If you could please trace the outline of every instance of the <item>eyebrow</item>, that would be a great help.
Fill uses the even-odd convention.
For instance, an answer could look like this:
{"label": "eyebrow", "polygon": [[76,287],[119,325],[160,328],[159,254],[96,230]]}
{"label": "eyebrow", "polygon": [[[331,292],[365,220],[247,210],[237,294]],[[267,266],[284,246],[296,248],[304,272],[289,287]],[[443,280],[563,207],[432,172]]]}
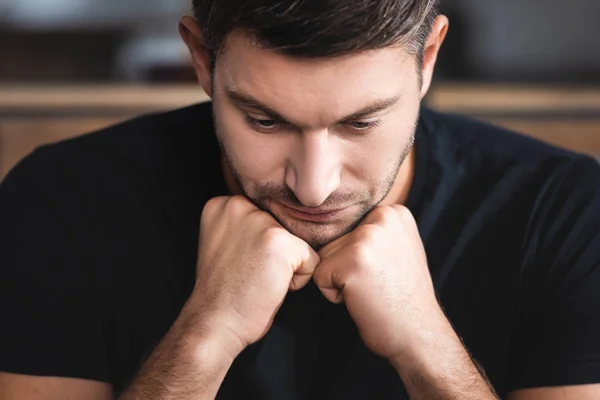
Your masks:
{"label": "eyebrow", "polygon": [[[239,91],[226,87],[225,92],[231,101],[235,103],[239,106],[243,106],[255,109],[278,121],[287,122],[287,119],[283,117],[280,113],[249,95]],[[334,123],[337,124],[353,120],[361,119],[365,117],[385,110],[393,106],[399,101],[401,97],[399,94],[390,98],[378,100],[342,118]]]}

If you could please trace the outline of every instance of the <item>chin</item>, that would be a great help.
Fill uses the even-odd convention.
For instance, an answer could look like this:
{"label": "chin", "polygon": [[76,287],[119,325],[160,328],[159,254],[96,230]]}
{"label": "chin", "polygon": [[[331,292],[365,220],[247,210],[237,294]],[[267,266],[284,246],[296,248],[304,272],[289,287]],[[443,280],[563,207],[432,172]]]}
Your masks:
{"label": "chin", "polygon": [[323,224],[287,218],[277,218],[280,223],[284,228],[310,245],[313,249],[318,250],[323,247],[348,233],[352,231],[357,223],[341,222]]}
{"label": "chin", "polygon": [[267,200],[255,201],[258,207],[272,215],[276,219],[279,224],[292,234],[303,240],[313,248],[317,250],[345,235],[352,231],[372,209],[373,206],[367,206],[363,204],[357,204],[350,206],[336,214],[321,218],[301,213],[290,209],[279,202]]}

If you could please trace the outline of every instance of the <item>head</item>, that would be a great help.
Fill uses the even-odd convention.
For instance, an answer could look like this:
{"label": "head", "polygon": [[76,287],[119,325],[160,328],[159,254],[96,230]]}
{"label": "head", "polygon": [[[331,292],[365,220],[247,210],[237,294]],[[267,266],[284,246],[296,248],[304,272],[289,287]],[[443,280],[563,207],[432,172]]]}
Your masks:
{"label": "head", "polygon": [[437,14],[437,0],[193,0],[195,18],[183,17],[180,23],[180,32],[192,55],[193,64],[201,86],[212,97],[217,135],[222,147],[225,170],[234,190],[244,194],[258,206],[269,212],[290,232],[318,248],[349,232],[378,204],[399,202],[410,185],[410,158],[421,100],[429,88],[437,55],[448,26],[447,18]]}

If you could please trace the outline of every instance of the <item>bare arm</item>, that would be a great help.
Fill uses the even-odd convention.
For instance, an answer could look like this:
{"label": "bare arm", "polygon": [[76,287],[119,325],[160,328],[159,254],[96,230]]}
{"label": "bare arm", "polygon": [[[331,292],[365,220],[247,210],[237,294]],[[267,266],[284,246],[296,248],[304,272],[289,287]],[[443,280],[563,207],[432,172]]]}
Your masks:
{"label": "bare arm", "polygon": [[[206,204],[202,217],[196,286],[177,321],[149,358],[138,375],[119,400],[161,400],[214,399],[232,362],[246,346],[257,341],[267,332],[278,309],[290,288],[300,288],[307,283],[319,260],[318,256],[307,244],[283,229],[269,214],[259,210],[246,199],[239,197],[215,198]],[[248,227],[240,231],[239,226]]]}
{"label": "bare arm", "polygon": [[586,385],[578,385],[557,387],[537,388],[518,390],[509,395],[508,400],[594,400],[600,398],[600,384],[590,384]]}
{"label": "bare arm", "polygon": [[77,400],[85,399],[88,400],[113,400],[112,388],[110,384],[101,382],[79,379],[51,377],[43,377],[6,373],[0,372],[0,399],[7,400]]}
{"label": "bare arm", "polygon": [[422,330],[423,334],[412,346],[413,351],[398,358],[390,361],[403,380],[411,399],[471,399],[476,400],[499,399],[489,383],[484,373],[471,358],[440,309],[440,317],[435,327]]}
{"label": "bare arm", "polygon": [[242,344],[224,330],[211,329],[204,323],[200,323],[201,318],[194,310],[193,302],[188,302],[179,318],[148,359],[132,383],[118,400],[137,400],[148,399],[159,400],[214,399],[224,378],[234,359],[243,348]]}
{"label": "bare arm", "polygon": [[[237,196],[216,198],[207,203],[202,216],[196,285],[188,301],[170,330],[155,349],[119,400],[161,400],[214,399],[228,370],[236,357],[246,346],[259,340],[269,329],[273,319],[288,291],[298,289],[307,284],[320,258],[309,245],[283,229],[271,215],[258,209],[247,199]],[[9,384],[0,383],[0,398],[10,400],[36,399],[47,400],[81,399],[108,400],[113,399],[109,384],[82,384],[80,392],[79,380],[53,380],[33,392],[28,385],[38,378],[28,378],[24,384],[15,384],[15,378],[8,378]],[[55,384],[61,387],[52,391],[48,389]]]}
{"label": "bare arm", "polygon": [[[422,340],[412,343],[415,351],[390,361],[402,379],[412,400],[427,399],[474,399],[481,400],[498,398],[481,369],[472,360],[447,320],[439,320],[441,325],[437,328],[423,330]],[[534,388],[518,390],[509,394],[507,400],[587,400],[600,399],[600,384]]]}
{"label": "bare arm", "polygon": [[[177,321],[156,348],[132,383],[118,400],[135,400],[148,399],[159,400],[214,399],[221,384],[234,358],[241,349],[241,344],[233,338],[209,329],[197,322],[200,316],[192,311],[195,306],[189,301]],[[42,377],[5,373],[0,373],[0,400],[114,400],[111,385],[107,383],[80,379],[52,377]]]}
{"label": "bare arm", "polygon": [[400,205],[377,206],[366,216],[358,227],[353,231],[322,248],[319,253],[321,261],[314,274],[315,282],[327,299],[333,302],[344,302],[349,313],[356,324],[363,342],[376,354],[390,361],[402,379],[411,399],[467,399],[479,400],[498,399],[492,389],[471,359],[440,307],[436,297],[425,253],[416,222],[408,209]]}

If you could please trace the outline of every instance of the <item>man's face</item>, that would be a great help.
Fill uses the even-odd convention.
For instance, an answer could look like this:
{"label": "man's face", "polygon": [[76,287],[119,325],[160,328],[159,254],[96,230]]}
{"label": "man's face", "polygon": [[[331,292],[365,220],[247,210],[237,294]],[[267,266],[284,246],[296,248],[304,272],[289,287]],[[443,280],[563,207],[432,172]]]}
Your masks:
{"label": "man's face", "polygon": [[244,194],[258,206],[272,214],[285,228],[314,247],[319,248],[352,230],[363,217],[386,197],[396,181],[400,166],[412,148],[421,95],[414,57],[409,56],[400,48],[391,48],[326,59],[296,59],[254,46],[252,41],[240,33],[229,37],[225,52],[218,59],[212,84],[216,128],[228,171]]}

